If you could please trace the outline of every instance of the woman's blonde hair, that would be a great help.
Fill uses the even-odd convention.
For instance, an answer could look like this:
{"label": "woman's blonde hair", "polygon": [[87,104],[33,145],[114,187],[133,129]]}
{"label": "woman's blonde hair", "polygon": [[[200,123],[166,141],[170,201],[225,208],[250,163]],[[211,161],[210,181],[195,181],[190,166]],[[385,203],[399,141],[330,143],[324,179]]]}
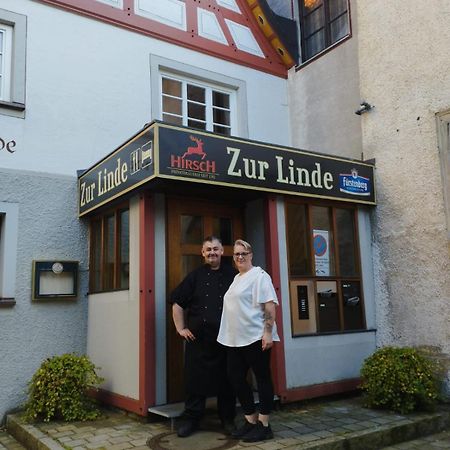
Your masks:
{"label": "woman's blonde hair", "polygon": [[241,239],[237,239],[234,243],[234,246],[238,246],[237,245],[244,247],[245,250],[251,253],[252,253],[252,247],[248,242]]}

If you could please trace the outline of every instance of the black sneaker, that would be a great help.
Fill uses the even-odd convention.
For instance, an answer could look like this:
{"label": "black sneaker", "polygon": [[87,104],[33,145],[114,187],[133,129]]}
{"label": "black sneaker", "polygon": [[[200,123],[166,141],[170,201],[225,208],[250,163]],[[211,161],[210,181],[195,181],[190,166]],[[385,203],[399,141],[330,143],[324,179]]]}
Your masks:
{"label": "black sneaker", "polygon": [[178,426],[177,433],[178,437],[187,437],[197,430],[199,425],[197,420],[187,420],[183,422],[182,422],[179,427]]}
{"label": "black sneaker", "polygon": [[273,433],[271,429],[270,425],[264,426],[259,420],[258,423],[254,426],[252,430],[247,433],[242,439],[243,442],[255,442],[267,440],[273,438]]}
{"label": "black sneaker", "polygon": [[253,430],[256,426],[256,424],[253,424],[245,420],[245,423],[240,427],[231,432],[231,437],[235,439],[240,439],[244,436],[246,435]]}

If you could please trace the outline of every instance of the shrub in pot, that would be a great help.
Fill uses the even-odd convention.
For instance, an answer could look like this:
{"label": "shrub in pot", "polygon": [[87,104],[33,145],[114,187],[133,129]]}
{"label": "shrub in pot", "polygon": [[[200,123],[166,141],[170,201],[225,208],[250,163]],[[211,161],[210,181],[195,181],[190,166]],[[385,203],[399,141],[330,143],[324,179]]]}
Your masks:
{"label": "shrub in pot", "polygon": [[432,409],[438,400],[438,383],[435,377],[436,370],[432,361],[422,356],[418,350],[411,348],[384,347],[378,350],[364,361],[361,371],[362,382],[360,387],[364,393],[365,404],[369,407],[389,409],[401,413],[408,413],[418,409]]}
{"label": "shrub in pot", "polygon": [[40,367],[34,374],[28,385],[29,398],[25,406],[25,418],[30,421],[42,421],[47,422],[53,419],[61,419],[66,421],[83,420],[91,420],[97,418],[100,414],[93,399],[87,395],[87,390],[95,387],[104,380],[97,375],[95,366],[87,356],[78,356],[74,354],[65,354],[52,357],[44,361]]}

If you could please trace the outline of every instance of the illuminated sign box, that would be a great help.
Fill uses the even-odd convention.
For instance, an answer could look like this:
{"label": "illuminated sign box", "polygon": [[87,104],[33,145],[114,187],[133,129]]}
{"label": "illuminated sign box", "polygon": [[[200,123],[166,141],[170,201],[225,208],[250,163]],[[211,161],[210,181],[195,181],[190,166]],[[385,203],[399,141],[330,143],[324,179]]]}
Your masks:
{"label": "illuminated sign box", "polygon": [[79,176],[79,215],[82,216],[115,199],[145,184],[148,189],[152,187],[152,180],[159,179],[173,180],[284,194],[344,201],[372,205],[376,204],[374,176],[374,165],[370,163],[232,137],[157,122],[153,122],[100,161]]}

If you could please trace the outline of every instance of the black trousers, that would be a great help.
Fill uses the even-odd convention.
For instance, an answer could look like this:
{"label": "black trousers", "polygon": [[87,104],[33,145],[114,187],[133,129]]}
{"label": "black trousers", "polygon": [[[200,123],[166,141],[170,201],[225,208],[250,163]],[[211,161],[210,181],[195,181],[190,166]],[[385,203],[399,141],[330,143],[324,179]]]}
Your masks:
{"label": "black trousers", "polygon": [[215,340],[199,338],[192,342],[186,343],[185,354],[185,390],[186,394],[185,401],[185,410],[183,416],[188,419],[197,420],[201,418],[204,414],[207,398],[213,396],[217,396],[218,415],[222,421],[226,421],[233,420],[236,414],[236,397],[231,384],[227,376],[227,349]]}
{"label": "black trousers", "polygon": [[227,368],[230,381],[239,400],[243,409],[245,415],[251,415],[256,412],[256,408],[254,400],[253,391],[247,379],[249,369],[252,369],[256,379],[257,387],[259,398],[259,414],[268,415],[273,409],[274,392],[271,374],[270,361],[271,349],[262,351],[262,341],[260,340],[245,347],[228,347],[228,364]]}

